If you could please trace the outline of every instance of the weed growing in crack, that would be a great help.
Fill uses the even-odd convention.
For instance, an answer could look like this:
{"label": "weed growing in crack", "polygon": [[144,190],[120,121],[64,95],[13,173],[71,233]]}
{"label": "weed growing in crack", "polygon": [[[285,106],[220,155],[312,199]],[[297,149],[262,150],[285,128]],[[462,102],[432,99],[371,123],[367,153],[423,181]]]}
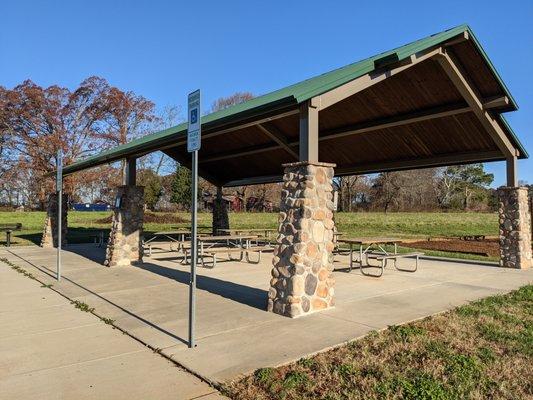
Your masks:
{"label": "weed growing in crack", "polygon": [[94,308],[92,308],[87,304],[83,302],[76,300],[72,301],[71,300],[71,304],[74,304],[76,308],[82,311],[92,313],[94,310]]}

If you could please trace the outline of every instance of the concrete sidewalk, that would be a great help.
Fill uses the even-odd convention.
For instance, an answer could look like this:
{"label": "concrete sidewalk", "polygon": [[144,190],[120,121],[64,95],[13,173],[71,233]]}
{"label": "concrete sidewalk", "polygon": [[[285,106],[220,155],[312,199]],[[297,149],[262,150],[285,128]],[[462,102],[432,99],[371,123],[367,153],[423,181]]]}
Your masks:
{"label": "concrete sidewalk", "polygon": [[[189,266],[181,265],[175,253],[160,252],[146,258],[142,266],[107,268],[98,263],[103,260],[104,250],[91,245],[71,245],[63,253],[63,279],[59,285],[55,280],[56,250],[36,247],[16,247],[0,250],[0,255],[27,269],[69,298],[89,304],[102,317],[112,318],[117,326],[210,382],[227,382],[261,367],[278,366],[342,344],[393,324],[400,324],[447,310],[472,300],[515,289],[533,280],[533,270],[521,271],[469,263],[422,260],[416,273],[400,272],[388,267],[381,279],[362,276],[358,270],[347,273],[348,256],[337,256],[335,265],[336,308],[301,318],[291,319],[265,311],[273,255],[265,254],[261,263],[220,262],[215,269],[199,268],[197,284],[197,348],[189,349],[186,344],[187,330]],[[407,264],[413,260],[401,260]]]}
{"label": "concrete sidewalk", "polygon": [[[32,399],[128,399],[209,399],[222,398],[215,389],[149,349],[137,341],[102,321],[93,314],[76,309],[66,298],[17,272],[0,260],[0,398],[21,400]],[[28,267],[24,268],[34,274]]]}

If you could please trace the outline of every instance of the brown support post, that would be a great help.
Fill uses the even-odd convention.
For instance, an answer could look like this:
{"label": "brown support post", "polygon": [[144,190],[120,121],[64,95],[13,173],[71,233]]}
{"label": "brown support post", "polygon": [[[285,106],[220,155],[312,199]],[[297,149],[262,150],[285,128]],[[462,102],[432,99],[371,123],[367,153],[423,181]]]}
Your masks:
{"label": "brown support post", "polygon": [[318,107],[312,100],[301,104],[300,109],[299,145],[299,155],[300,161],[312,162],[318,162],[318,157],[319,153],[318,148],[319,137],[318,112]]}
{"label": "brown support post", "polygon": [[125,169],[124,178],[123,184],[126,185],[131,186],[135,186],[136,184],[136,158],[128,158],[126,161]]}
{"label": "brown support post", "polygon": [[225,203],[223,199],[222,186],[217,186],[216,196],[213,202],[212,218],[212,235],[219,235],[219,229],[229,229],[229,221],[227,205]]}
{"label": "brown support post", "polygon": [[510,187],[517,187],[518,185],[517,170],[517,157],[515,156],[511,156],[506,158],[506,168],[507,186]]}

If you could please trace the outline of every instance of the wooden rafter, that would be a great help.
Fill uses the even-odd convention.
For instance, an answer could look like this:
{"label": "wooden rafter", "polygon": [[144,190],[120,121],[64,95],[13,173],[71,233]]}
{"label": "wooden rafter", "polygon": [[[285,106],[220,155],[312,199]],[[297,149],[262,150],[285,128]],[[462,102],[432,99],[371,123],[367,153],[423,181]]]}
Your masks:
{"label": "wooden rafter", "polygon": [[517,151],[507,137],[498,123],[485,108],[473,85],[469,83],[458,62],[454,60],[452,55],[445,51],[438,55],[437,59],[444,70],[471,108],[483,126],[488,132],[498,147],[505,156],[517,156]]}
{"label": "wooden rafter", "polygon": [[270,124],[271,125],[258,124],[257,127],[275,142],[288,153],[291,155],[297,160],[299,159],[299,156],[290,146],[286,136],[275,126]]}
{"label": "wooden rafter", "polygon": [[326,93],[316,97],[319,110],[323,110],[351,96],[392,76],[400,73],[418,64],[436,56],[442,52],[442,48],[438,47],[431,50],[410,56],[410,57],[401,61],[395,66],[389,69],[375,71],[364,75]]}
{"label": "wooden rafter", "polygon": [[[471,109],[463,103],[441,106],[412,113],[408,113],[392,117],[382,118],[376,120],[326,131],[322,132],[319,141],[324,141],[346,136],[370,133],[378,130],[396,127],[423,121],[460,114],[471,111]],[[199,160],[200,163],[205,163],[260,153],[275,150],[283,147],[278,144],[252,146],[238,151],[230,151],[210,157],[204,157]],[[284,144],[290,148],[294,148],[298,146],[300,142],[296,141]]]}

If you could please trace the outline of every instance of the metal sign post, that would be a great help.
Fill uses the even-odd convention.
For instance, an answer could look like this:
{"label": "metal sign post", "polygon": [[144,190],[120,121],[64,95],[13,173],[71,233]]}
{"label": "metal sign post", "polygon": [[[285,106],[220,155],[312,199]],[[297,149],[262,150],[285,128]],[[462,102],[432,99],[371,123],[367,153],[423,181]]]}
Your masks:
{"label": "metal sign post", "polygon": [[56,180],[56,190],[58,198],[57,205],[58,203],[57,219],[58,217],[57,228],[57,258],[56,275],[58,283],[61,279],[61,258],[62,236],[62,182],[62,153],[61,149],[57,151],[56,164],[57,173]]}
{"label": "metal sign post", "polygon": [[200,90],[196,90],[188,95],[188,127],[187,146],[188,152],[192,153],[192,190],[191,221],[191,264],[189,290],[189,337],[188,344],[189,348],[195,347],[195,323],[196,301],[196,282],[197,250],[197,224],[198,180],[198,151],[201,146],[200,100]]}

